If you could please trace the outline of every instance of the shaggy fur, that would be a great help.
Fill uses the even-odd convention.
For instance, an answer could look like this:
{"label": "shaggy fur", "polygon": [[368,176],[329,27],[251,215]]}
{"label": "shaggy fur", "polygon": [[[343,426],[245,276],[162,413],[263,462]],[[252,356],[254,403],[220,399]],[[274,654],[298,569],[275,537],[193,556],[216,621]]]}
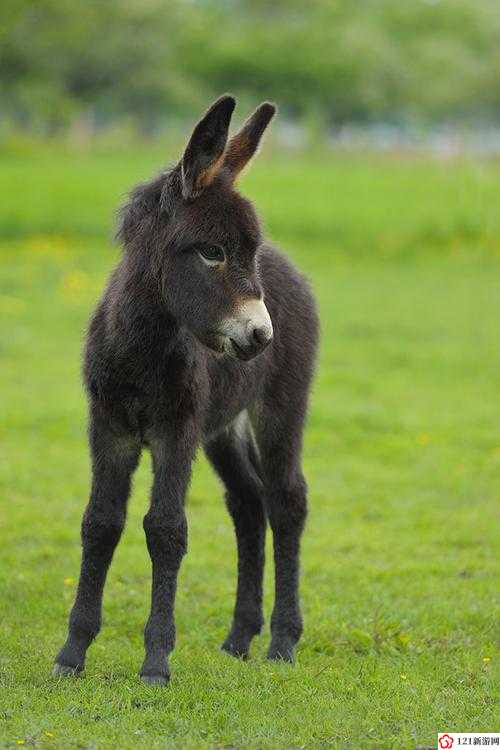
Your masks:
{"label": "shaggy fur", "polygon": [[[313,299],[304,278],[280,252],[264,240],[253,205],[234,190],[236,176],[257,149],[261,135],[276,110],[264,103],[228,143],[226,138],[235,100],[225,95],[213,105],[195,129],[180,164],[134,190],[122,212],[119,236],[125,249],[91,321],[85,350],[84,377],[89,399],[89,433],[93,475],[90,499],[82,520],[82,562],[77,597],[70,615],[68,639],[56,659],[55,674],[71,674],[83,670],[86,650],[100,629],[102,595],[107,571],[124,526],[132,475],[144,446],[151,450],[154,474],[150,508],[143,521],[152,567],[151,613],[145,628],[145,658],[140,674],[147,683],[164,684],[169,678],[168,656],[175,642],[174,603],[178,571],[188,543],[184,503],[195,453],[200,443],[225,486],[227,506],[234,522],[238,551],[238,582],[233,621],[222,649],[246,658],[252,638],[262,627],[262,586],[266,521],[273,531],[276,584],[269,658],[291,660],[303,628],[298,595],[300,539],[306,516],[306,487],[300,464],[302,436],[317,341],[317,319]],[[244,339],[230,339],[223,328],[245,301],[262,299],[270,315],[274,335],[245,320]],[[223,249],[224,261],[212,267],[201,256],[214,247]]]}

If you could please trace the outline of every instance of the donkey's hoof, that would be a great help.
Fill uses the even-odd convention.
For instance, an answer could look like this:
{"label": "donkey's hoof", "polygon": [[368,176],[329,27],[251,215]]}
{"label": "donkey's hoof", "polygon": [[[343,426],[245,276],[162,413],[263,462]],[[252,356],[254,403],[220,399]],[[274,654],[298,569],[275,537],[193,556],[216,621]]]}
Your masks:
{"label": "donkey's hoof", "polygon": [[163,675],[159,674],[153,675],[149,675],[141,675],[141,679],[146,685],[164,686],[168,683],[170,678],[169,675]]}
{"label": "donkey's hoof", "polygon": [[74,666],[66,665],[55,662],[52,672],[54,677],[74,677],[79,676],[82,672],[82,667],[78,666]]}
{"label": "donkey's hoof", "polygon": [[236,658],[247,661],[249,657],[249,648],[247,644],[242,644],[235,641],[231,639],[227,638],[221,646],[221,650],[231,655]]}
{"label": "donkey's hoof", "polygon": [[271,643],[267,655],[267,659],[274,661],[282,661],[286,663],[293,664],[295,663],[294,645],[290,642],[282,641],[283,642]]}

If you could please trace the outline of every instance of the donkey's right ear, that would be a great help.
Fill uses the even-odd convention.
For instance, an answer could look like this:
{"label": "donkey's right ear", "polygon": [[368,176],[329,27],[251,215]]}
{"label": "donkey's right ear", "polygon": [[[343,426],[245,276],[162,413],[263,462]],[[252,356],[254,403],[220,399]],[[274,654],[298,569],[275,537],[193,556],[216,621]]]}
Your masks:
{"label": "donkey's right ear", "polygon": [[224,95],[213,104],[196,126],[188,143],[181,162],[182,192],[184,199],[194,199],[211,183],[222,164],[222,158],[227,140],[230,121],[236,102],[232,96]]}

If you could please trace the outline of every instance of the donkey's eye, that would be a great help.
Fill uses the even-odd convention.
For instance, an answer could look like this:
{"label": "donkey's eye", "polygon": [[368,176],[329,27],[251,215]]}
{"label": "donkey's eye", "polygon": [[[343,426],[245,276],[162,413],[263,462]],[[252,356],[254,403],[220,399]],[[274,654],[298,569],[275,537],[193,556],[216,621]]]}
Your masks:
{"label": "donkey's eye", "polygon": [[225,258],[225,254],[223,249],[221,247],[216,245],[212,246],[207,245],[203,245],[198,248],[198,252],[203,261],[207,264],[211,266],[215,266],[224,262]]}

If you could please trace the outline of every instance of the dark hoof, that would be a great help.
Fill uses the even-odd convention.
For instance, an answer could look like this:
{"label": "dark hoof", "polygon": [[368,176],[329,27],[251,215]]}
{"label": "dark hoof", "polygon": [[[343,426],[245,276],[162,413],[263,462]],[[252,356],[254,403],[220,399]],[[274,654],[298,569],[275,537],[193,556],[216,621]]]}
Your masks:
{"label": "dark hoof", "polygon": [[82,672],[82,667],[78,666],[73,666],[61,664],[57,662],[54,665],[52,672],[53,676],[58,677],[74,677],[79,676]]}
{"label": "dark hoof", "polygon": [[170,677],[158,674],[156,675],[141,675],[141,679],[146,685],[165,686],[169,681]]}
{"label": "dark hoof", "polygon": [[268,659],[274,661],[282,661],[286,663],[293,664],[295,663],[294,646],[295,645],[285,642],[275,644],[271,643],[267,656]]}
{"label": "dark hoof", "polygon": [[236,642],[227,638],[221,646],[221,650],[227,653],[236,658],[246,661],[249,656],[249,650],[248,645],[243,645]]}

